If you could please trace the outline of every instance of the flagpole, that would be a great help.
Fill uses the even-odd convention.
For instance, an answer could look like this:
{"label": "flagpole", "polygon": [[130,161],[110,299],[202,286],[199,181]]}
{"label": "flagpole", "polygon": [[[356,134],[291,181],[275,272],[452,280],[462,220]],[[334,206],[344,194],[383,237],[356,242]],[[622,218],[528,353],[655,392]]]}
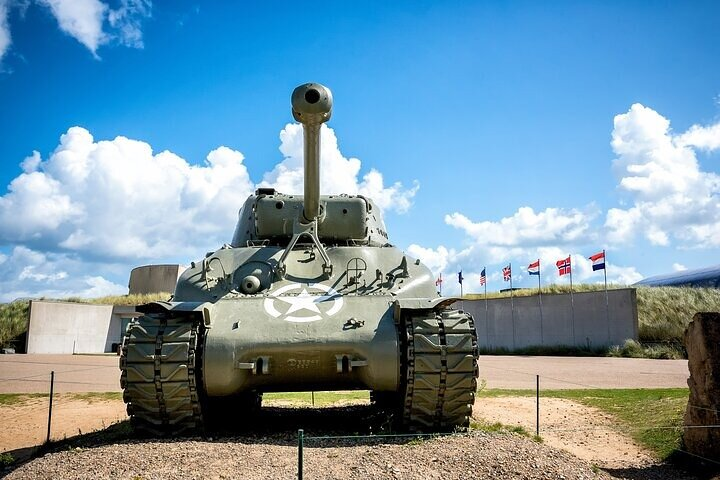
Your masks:
{"label": "flagpole", "polygon": [[488,351],[490,348],[489,338],[488,311],[487,286],[487,280],[486,265],[481,272],[485,272],[484,290],[485,304],[485,313],[486,313],[485,317],[486,329],[486,340]]}
{"label": "flagpole", "polygon": [[609,309],[609,304],[607,282],[607,258],[605,253],[605,249],[603,249],[603,255],[604,269],[603,267],[604,275],[605,290],[606,302],[606,317],[607,323],[608,343],[608,347],[610,346],[611,340],[610,326]]}
{"label": "flagpole", "polygon": [[541,347],[544,343],[543,330],[543,317],[542,304],[541,281],[541,269],[540,264],[538,259],[538,286],[540,318],[540,327],[541,343]]}
{"label": "flagpole", "polygon": [[511,263],[509,263],[510,273],[510,283],[511,305],[511,319],[513,331],[513,351],[516,347],[516,334],[515,330],[514,309],[513,289],[512,278],[512,270]]}
{"label": "flagpole", "polygon": [[573,291],[572,272],[573,268],[572,267],[571,255],[569,255],[568,258],[570,260],[569,264],[570,268],[570,288],[571,310],[571,323],[572,335],[573,347],[576,346],[575,328],[574,307]]}

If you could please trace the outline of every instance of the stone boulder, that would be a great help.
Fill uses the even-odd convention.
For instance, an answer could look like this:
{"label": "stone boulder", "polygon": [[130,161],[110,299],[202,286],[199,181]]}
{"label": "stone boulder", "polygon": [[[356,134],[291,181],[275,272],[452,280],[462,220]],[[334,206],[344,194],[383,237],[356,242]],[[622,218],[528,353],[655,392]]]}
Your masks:
{"label": "stone boulder", "polygon": [[688,382],[690,393],[684,420],[684,427],[683,439],[686,451],[716,461],[720,461],[720,428],[696,428],[700,426],[709,426],[720,425],[720,313],[711,313],[696,313],[685,333],[685,345],[687,350],[690,375]]}

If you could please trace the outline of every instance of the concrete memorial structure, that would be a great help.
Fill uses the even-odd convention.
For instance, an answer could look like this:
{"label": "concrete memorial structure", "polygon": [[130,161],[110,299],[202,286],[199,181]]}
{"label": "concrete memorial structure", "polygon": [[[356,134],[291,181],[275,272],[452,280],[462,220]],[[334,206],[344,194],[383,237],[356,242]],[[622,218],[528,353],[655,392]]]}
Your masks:
{"label": "concrete memorial structure", "polygon": [[105,305],[96,305],[64,302],[32,300],[30,305],[26,353],[74,354],[79,353],[107,353],[114,352],[117,344],[122,343],[122,332],[131,318],[138,316],[133,307]]}
{"label": "concrete memorial structure", "polygon": [[581,292],[571,294],[548,294],[508,298],[485,299],[465,300],[455,305],[473,315],[478,337],[478,347],[491,350],[502,348],[512,350],[534,346],[569,346],[595,348],[623,344],[626,339],[638,339],[638,322],[636,292],[631,288],[609,290],[605,291]]}

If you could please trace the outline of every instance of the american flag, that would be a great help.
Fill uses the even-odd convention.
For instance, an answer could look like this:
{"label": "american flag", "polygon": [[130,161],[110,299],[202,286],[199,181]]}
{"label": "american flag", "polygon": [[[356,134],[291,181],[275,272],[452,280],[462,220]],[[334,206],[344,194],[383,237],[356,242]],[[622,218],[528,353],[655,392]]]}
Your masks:
{"label": "american flag", "polygon": [[509,266],[503,267],[502,273],[503,271],[503,280],[506,281],[510,281],[511,279],[512,274],[511,273],[511,265],[507,265]]}
{"label": "american flag", "polygon": [[559,260],[556,263],[559,272],[559,276],[561,276],[572,273],[571,272],[571,258],[569,255],[567,258]]}
{"label": "american flag", "polygon": [[486,285],[486,268],[483,268],[483,269],[480,274],[480,279],[479,281],[481,286]]}

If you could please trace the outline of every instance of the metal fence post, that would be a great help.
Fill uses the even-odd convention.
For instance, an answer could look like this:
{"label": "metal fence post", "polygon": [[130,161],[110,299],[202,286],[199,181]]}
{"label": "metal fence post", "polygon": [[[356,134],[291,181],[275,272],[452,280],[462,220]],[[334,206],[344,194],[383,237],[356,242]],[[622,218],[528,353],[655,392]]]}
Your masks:
{"label": "metal fence post", "polygon": [[539,408],[539,374],[537,374],[536,377],[536,436],[540,437],[539,436],[540,417]]}
{"label": "metal fence post", "polygon": [[53,398],[54,384],[54,371],[51,371],[50,389],[49,406],[47,433],[46,443],[50,442],[51,427],[52,411]]}
{"label": "metal fence post", "polygon": [[299,429],[298,432],[298,480],[303,480],[303,440],[304,434],[303,429]]}

